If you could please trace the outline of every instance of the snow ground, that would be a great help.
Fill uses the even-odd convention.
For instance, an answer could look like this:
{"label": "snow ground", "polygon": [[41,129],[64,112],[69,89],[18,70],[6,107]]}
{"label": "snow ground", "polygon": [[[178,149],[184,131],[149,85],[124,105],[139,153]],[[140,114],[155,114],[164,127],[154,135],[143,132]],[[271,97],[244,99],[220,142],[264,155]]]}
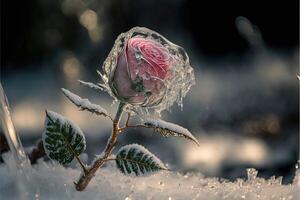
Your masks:
{"label": "snow ground", "polygon": [[171,200],[202,199],[227,199],[270,200],[274,199],[291,200],[299,198],[300,190],[300,170],[298,169],[296,175],[292,184],[282,186],[280,178],[272,178],[268,180],[256,177],[257,172],[253,169],[248,171],[248,180],[237,179],[234,183],[216,178],[206,178],[202,175],[198,173],[181,174],[177,172],[170,172],[166,171],[157,173],[146,177],[137,177],[125,176],[118,171],[113,163],[108,165],[97,172],[96,176],[91,182],[85,191],[81,192],[76,191],[74,187],[73,182],[79,177],[80,169],[65,168],[57,164],[50,162],[39,161],[32,169],[25,169],[25,173],[18,172],[17,174],[9,153],[4,156],[6,164],[0,165],[0,199],[75,199],[90,199],[113,200],[122,199],[126,200],[145,199],[162,199]]}

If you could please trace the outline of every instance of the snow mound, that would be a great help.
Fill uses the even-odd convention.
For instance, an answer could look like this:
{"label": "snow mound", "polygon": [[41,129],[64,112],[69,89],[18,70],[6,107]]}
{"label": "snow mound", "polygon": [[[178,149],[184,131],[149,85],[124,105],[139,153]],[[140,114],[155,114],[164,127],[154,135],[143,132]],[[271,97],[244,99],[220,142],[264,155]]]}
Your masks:
{"label": "snow mound", "polygon": [[125,176],[118,171],[113,163],[107,165],[96,173],[96,175],[85,191],[81,192],[76,191],[73,182],[80,174],[80,169],[65,168],[55,163],[47,163],[40,161],[29,170],[23,173],[17,173],[12,164],[12,160],[9,153],[4,156],[6,164],[0,164],[0,175],[1,179],[0,186],[0,199],[75,199],[92,199],[111,200],[124,199],[128,200],[141,199],[174,199],[178,200],[195,199],[225,199],[232,200],[237,199],[260,200],[283,199],[298,199],[300,190],[300,174],[298,169],[293,184],[286,185],[282,185],[280,179],[271,179],[267,180],[256,177],[256,172],[254,169],[248,170],[248,180],[244,180],[240,179],[234,182],[227,181],[216,178],[206,178],[198,173],[193,173],[183,174],[176,172],[163,171],[148,177],[141,177]]}

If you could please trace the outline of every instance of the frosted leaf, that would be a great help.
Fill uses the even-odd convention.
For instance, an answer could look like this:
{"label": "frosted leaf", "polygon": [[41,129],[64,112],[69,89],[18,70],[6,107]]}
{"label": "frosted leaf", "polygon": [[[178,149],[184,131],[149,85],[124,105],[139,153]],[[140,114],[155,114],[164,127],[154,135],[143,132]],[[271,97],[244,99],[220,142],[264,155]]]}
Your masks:
{"label": "frosted leaf", "polygon": [[129,105],[129,109],[134,110],[140,113],[144,114],[150,111],[154,111],[155,113],[159,113],[164,110],[172,106],[175,102],[182,107],[182,101],[191,87],[191,86],[195,84],[194,71],[190,64],[188,56],[186,52],[183,48],[179,46],[174,44],[158,33],[149,29],[142,27],[134,27],[127,32],[120,34],[116,40],[114,45],[108,56],[103,64],[102,71],[103,69],[103,74],[99,73],[105,85],[110,88],[108,92],[112,97],[117,98],[113,91],[112,77],[116,68],[118,55],[122,52],[127,43],[130,38],[137,37],[148,39],[150,39],[164,46],[168,50],[170,55],[174,61],[169,70],[170,76],[164,80],[164,84],[166,88],[160,102],[154,105],[149,106],[149,105],[144,106],[142,105]]}
{"label": "frosted leaf", "polygon": [[90,82],[86,82],[81,80],[78,80],[80,84],[84,85],[90,88],[103,91],[104,90],[106,90],[104,88],[100,86]]}
{"label": "frosted leaf", "polygon": [[164,121],[160,119],[148,119],[144,120],[144,125],[145,125],[151,128],[154,128],[156,132],[157,132],[166,137],[171,136],[177,136],[186,138],[194,142],[198,145],[199,145],[199,143],[198,141],[187,129],[180,126],[176,124]]}
{"label": "frosted leaf", "polygon": [[127,174],[131,174],[133,173],[138,176],[149,173],[161,170],[165,170],[167,169],[163,163],[154,155],[147,150],[147,149],[140,145],[136,144],[130,144],[132,145],[127,145],[122,147],[118,152],[116,156],[116,163],[118,168],[122,173]]}
{"label": "frosted leaf", "polygon": [[46,111],[45,130],[42,136],[43,143],[46,154],[50,159],[55,160],[62,164],[66,164],[70,163],[73,159],[84,151],[86,147],[86,144],[84,135],[80,128],[64,117],[52,111]]}
{"label": "frosted leaf", "polygon": [[66,89],[62,88],[62,91],[65,96],[73,103],[82,110],[86,110],[90,112],[94,113],[98,115],[109,116],[108,112],[103,108],[100,106],[96,104],[91,103],[88,99],[83,99],[79,96],[73,93]]}

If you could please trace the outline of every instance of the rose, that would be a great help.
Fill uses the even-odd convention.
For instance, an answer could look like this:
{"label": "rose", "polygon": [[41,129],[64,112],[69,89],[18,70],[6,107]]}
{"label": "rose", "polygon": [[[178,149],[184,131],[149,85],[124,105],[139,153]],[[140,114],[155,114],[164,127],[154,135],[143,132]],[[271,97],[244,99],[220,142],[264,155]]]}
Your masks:
{"label": "rose", "polygon": [[195,83],[194,72],[192,66],[190,65],[189,58],[185,50],[181,47],[169,41],[163,36],[156,32],[144,27],[134,27],[128,31],[120,34],[116,40],[113,47],[102,65],[103,73],[99,72],[103,83],[99,85],[103,90],[107,91],[111,96],[120,101],[127,104],[127,109],[141,115],[146,113],[153,114],[160,114],[161,111],[168,109],[176,102],[181,108],[183,99],[191,88]]}
{"label": "rose", "polygon": [[111,78],[111,84],[112,90],[116,97],[122,101],[135,105],[151,106],[156,105],[161,101],[165,93],[166,87],[165,82],[168,77],[172,62],[172,57],[169,52],[168,49],[159,43],[151,39],[137,37],[133,37],[128,40],[123,49],[118,55],[116,66]]}

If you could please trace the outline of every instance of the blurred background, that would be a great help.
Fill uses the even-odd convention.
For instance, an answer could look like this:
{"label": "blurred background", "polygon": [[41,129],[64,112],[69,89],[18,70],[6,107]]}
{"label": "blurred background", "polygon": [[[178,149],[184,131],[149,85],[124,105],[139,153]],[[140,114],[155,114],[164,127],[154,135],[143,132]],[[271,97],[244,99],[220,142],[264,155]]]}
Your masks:
{"label": "blurred background", "polygon": [[233,180],[246,175],[245,169],[251,167],[258,169],[260,177],[283,176],[283,182],[288,184],[292,180],[296,163],[299,158],[299,116],[298,111],[299,83],[296,76],[299,64],[299,0],[263,2],[264,1],[231,1],[164,0],[142,1],[124,0],[46,0],[16,1],[2,0],[1,5],[1,82],[7,94],[12,111],[13,120],[25,146],[33,145],[42,135],[46,108],[63,114],[78,124],[87,135],[87,151],[90,160],[103,149],[110,132],[111,125],[109,120],[85,112],[81,112],[62,95],[60,87],[67,88],[83,97],[89,97],[92,102],[100,104],[113,113],[116,109],[108,95],[79,85],[78,79],[94,82],[100,81],[96,71],[101,69],[102,63],[112,47],[117,36],[135,26],[145,26],[160,33],[170,40],[186,49],[195,70],[196,84],[185,98],[183,111],[174,104],[171,111],[162,113],[163,119],[177,123],[189,129],[199,139],[200,147],[196,147],[190,142],[180,138],[163,138],[149,130],[131,130],[128,134],[120,136],[119,146],[135,142],[142,144],[175,169],[183,172],[192,171],[200,172],[207,176],[216,176]]}

